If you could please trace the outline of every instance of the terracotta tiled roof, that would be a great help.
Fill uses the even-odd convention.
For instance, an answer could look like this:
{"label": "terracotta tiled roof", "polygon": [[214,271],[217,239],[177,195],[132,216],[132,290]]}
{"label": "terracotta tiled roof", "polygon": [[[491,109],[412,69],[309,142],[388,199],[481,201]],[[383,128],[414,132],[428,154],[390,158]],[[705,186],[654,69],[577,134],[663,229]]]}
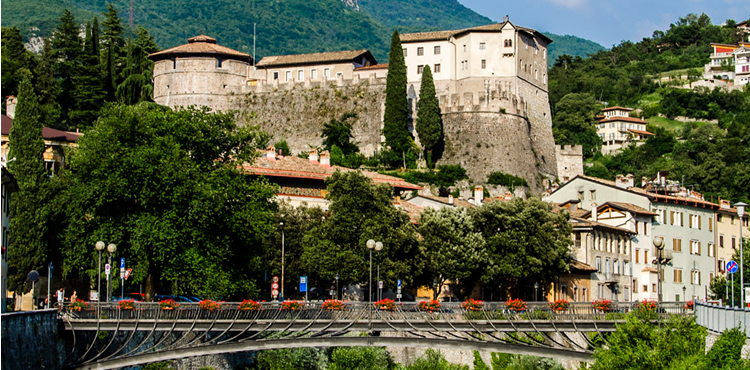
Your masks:
{"label": "terracotta tiled roof", "polygon": [[421,207],[403,199],[399,199],[397,202],[398,207],[408,214],[410,218],[410,222],[413,224],[418,224],[420,215],[424,207]]}
{"label": "terracotta tiled roof", "polygon": [[644,125],[649,123],[638,118],[630,117],[614,116],[616,117],[611,117],[607,119],[601,120],[600,119],[599,123],[605,123],[621,121],[635,123],[644,124]]}
{"label": "terracotta tiled roof", "polygon": [[[77,142],[82,134],[80,133],[63,131],[46,127],[43,127],[42,132],[43,139],[45,140],[61,142]],[[1,124],[1,131],[0,129],[2,135],[9,135],[11,130],[12,126],[13,119],[5,115],[2,115]]]}
{"label": "terracotta tiled roof", "polygon": [[597,269],[583,262],[576,260],[572,260],[569,264],[569,265],[571,272],[573,271],[586,272],[593,272],[597,271]]}
{"label": "terracotta tiled roof", "polygon": [[249,55],[218,44],[214,38],[204,35],[200,35],[188,38],[188,44],[182,45],[154,53],[149,55],[149,58],[155,61],[170,58],[174,56],[191,56],[204,54],[210,57],[219,56],[223,56],[228,58],[251,62],[253,58]]}
{"label": "terracotta tiled roof", "polygon": [[356,58],[364,55],[375,64],[377,63],[375,59],[369,51],[365,49],[353,50],[317,53],[288,55],[272,56],[268,56],[263,58],[257,63],[256,67],[264,67],[290,65],[327,63],[352,61]]}
{"label": "terracotta tiled roof", "polygon": [[[324,180],[337,171],[346,172],[358,170],[337,166],[323,166],[316,162],[312,162],[307,159],[290,156],[284,157],[278,157],[272,160],[264,156],[256,159],[253,164],[246,164],[242,167],[247,173],[255,175],[260,175],[268,177],[277,177],[307,179]],[[361,171],[362,174],[373,180],[374,183],[384,183],[392,185],[398,190],[421,190],[420,186],[409,183],[400,178],[389,176],[367,171]]]}
{"label": "terracotta tiled roof", "polygon": [[587,219],[580,218],[576,217],[571,217],[571,225],[574,229],[578,227],[587,227],[605,229],[614,232],[629,234],[638,234],[630,230],[610,225]]}
{"label": "terracotta tiled roof", "polygon": [[445,40],[462,30],[450,30],[446,31],[437,31],[429,32],[413,33],[401,34],[400,37],[402,43],[407,42],[422,41],[441,40]]}
{"label": "terracotta tiled roof", "polygon": [[614,106],[614,107],[605,108],[600,111],[604,112],[607,111],[622,110],[627,111],[631,111],[634,109],[625,107],[618,106]]}
{"label": "terracotta tiled roof", "polygon": [[656,134],[646,131],[633,129],[629,129],[626,131],[632,132],[637,134],[646,135],[654,135]]}
{"label": "terracotta tiled roof", "polygon": [[608,202],[604,204],[610,204],[614,208],[625,210],[633,213],[645,215],[655,215],[657,214],[646,209],[636,205],[628,203],[620,202]]}
{"label": "terracotta tiled roof", "polygon": [[387,63],[383,64],[379,64],[356,68],[355,71],[367,70],[382,69],[388,69],[389,64]]}
{"label": "terracotta tiled roof", "polygon": [[[448,197],[442,197],[430,195],[425,195],[421,194],[417,197],[422,197],[428,199],[448,205],[451,205]],[[453,206],[467,208],[473,208],[477,206],[465,200],[457,198],[453,198]]]}

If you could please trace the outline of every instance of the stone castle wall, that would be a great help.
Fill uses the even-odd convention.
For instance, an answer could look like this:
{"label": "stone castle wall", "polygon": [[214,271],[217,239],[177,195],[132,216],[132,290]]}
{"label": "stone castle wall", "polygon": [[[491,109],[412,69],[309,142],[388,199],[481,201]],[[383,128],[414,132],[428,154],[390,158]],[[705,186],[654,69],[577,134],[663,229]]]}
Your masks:
{"label": "stone castle wall", "polygon": [[[544,177],[554,177],[557,171],[547,93],[529,84],[527,93],[531,99],[512,94],[509,83],[494,81],[476,93],[442,95],[438,97],[441,104],[446,146],[440,164],[462,164],[472,179],[480,183],[486,181],[490,173],[500,171],[525,178],[533,191],[540,191]],[[278,83],[261,84],[246,87],[246,93],[232,95],[231,108],[240,111],[238,122],[245,125],[256,125],[273,136],[273,141],[286,140],[294,154],[322,146],[321,132],[325,123],[347,112],[355,112],[359,117],[353,124],[354,140],[364,154],[369,156],[381,148],[384,139],[381,135],[385,96],[385,79],[342,79],[318,82]]]}

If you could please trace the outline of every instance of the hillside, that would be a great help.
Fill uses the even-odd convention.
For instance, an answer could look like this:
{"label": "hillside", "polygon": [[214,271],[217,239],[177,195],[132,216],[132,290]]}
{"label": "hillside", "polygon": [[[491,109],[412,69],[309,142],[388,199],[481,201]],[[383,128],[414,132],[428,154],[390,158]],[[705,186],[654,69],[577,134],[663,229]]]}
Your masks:
{"label": "hillside", "polygon": [[[403,33],[447,29],[457,29],[492,23],[490,19],[480,15],[454,0],[421,0],[412,2],[404,0],[351,0],[345,3],[339,0],[251,0],[247,1],[229,0],[214,0],[199,2],[184,0],[165,0],[147,2],[135,0],[134,5],[134,23],[148,29],[162,49],[182,44],[188,37],[204,32],[217,38],[222,44],[247,53],[253,53],[253,24],[256,23],[256,52],[258,57],[275,54],[287,54],[369,48],[380,62],[386,62],[392,29],[397,28]],[[2,26],[18,26],[27,40],[31,36],[49,36],[56,25],[63,9],[68,8],[75,15],[78,22],[84,23],[97,16],[102,20],[101,12],[106,10],[107,2],[102,0],[7,0],[2,2]],[[584,56],[603,47],[593,42],[572,36],[563,36],[546,33],[555,41],[550,47],[551,64],[560,53]],[[129,0],[112,0],[113,5],[120,11],[120,16],[127,24]],[[38,27],[37,33],[28,31]]]}

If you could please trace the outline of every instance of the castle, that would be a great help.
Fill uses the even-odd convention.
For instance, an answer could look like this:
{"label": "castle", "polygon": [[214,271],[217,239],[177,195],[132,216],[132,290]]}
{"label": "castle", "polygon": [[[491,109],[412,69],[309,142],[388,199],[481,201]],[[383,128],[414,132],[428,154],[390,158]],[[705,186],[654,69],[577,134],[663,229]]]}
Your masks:
{"label": "castle", "polygon": [[[428,64],[432,70],[443,119],[445,146],[440,163],[461,164],[475,182],[483,183],[491,172],[500,171],[525,178],[533,190],[540,190],[545,179],[555,178],[557,174],[555,147],[552,135],[547,78],[547,45],[553,41],[535,30],[517,26],[506,19],[501,23],[459,30],[404,34],[400,36],[407,66],[408,96],[411,107],[410,128],[412,132],[422,70]],[[237,110],[239,124],[258,126],[273,135],[275,140],[287,140],[293,153],[305,152],[322,144],[320,135],[324,123],[347,112],[354,112],[359,116],[353,125],[354,138],[364,155],[371,155],[382,148],[385,140],[381,133],[384,107],[387,64],[379,64],[369,51],[361,50],[265,57],[256,63],[251,56],[217,44],[215,39],[202,35],[187,39],[189,43],[149,55],[154,62],[154,101],[170,107],[194,105],[207,106],[215,110]]]}

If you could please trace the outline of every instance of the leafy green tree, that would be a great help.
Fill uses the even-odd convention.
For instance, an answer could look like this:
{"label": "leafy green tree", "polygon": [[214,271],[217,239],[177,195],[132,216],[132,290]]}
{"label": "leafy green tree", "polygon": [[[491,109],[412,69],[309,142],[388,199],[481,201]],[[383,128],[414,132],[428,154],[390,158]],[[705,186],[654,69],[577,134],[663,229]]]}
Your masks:
{"label": "leafy green tree", "polygon": [[290,349],[280,349],[260,351],[257,358],[257,370],[321,370],[327,368],[327,362],[328,358],[323,350],[318,348],[294,348]]}
{"label": "leafy green tree", "polygon": [[551,206],[537,198],[530,198],[526,200],[516,198],[509,202],[493,202],[477,208],[473,211],[474,224],[481,232],[486,242],[486,246],[489,256],[488,262],[479,269],[482,273],[474,278],[494,287],[501,287],[503,293],[508,292],[515,297],[521,296],[520,288],[527,284],[538,282],[543,285],[550,283],[560,274],[568,271],[568,264],[571,260],[570,249],[572,242],[570,238],[571,228],[568,222],[568,213],[551,213]]}
{"label": "leafy green tree", "polygon": [[385,137],[386,143],[392,150],[398,153],[403,153],[411,149],[412,145],[412,140],[407,128],[408,108],[407,93],[406,89],[407,85],[406,67],[398,30],[394,30],[391,40],[391,46],[389,54],[389,62],[388,73],[386,81],[386,92],[383,133]]}
{"label": "leafy green tree", "polygon": [[2,90],[3,96],[14,95],[18,95],[18,87],[25,74],[19,71],[23,69],[28,73],[34,69],[35,61],[33,54],[24,47],[23,40],[20,30],[16,27],[2,27],[2,51],[1,55],[2,71]]}
{"label": "leafy green tree", "polygon": [[74,94],[76,83],[75,78],[78,72],[78,66],[81,61],[81,56],[83,52],[83,43],[79,36],[79,27],[72,13],[66,9],[61,15],[59,24],[53,32],[52,41],[52,48],[54,51],[54,61],[53,65],[55,78],[58,82],[58,102],[61,108],[61,117],[64,127],[73,126],[69,118],[70,111],[76,109],[76,102]]}
{"label": "leafy green tree", "polygon": [[380,264],[381,280],[385,281],[387,286],[395,286],[396,280],[401,279],[406,286],[413,286],[414,278],[420,275],[423,261],[418,258],[419,253],[415,229],[406,213],[393,207],[393,188],[384,184],[376,185],[367,177],[356,171],[334,173],[326,182],[328,192],[325,198],[330,201],[329,211],[330,215],[323,224],[310,230],[302,241],[305,248],[302,257],[303,264],[313,285],[323,282],[328,283],[334,279],[335,274],[339,272],[342,284],[364,283],[368,281],[369,257],[366,241],[372,239],[383,242],[384,247],[380,254]]}
{"label": "leafy green tree", "polygon": [[439,209],[427,208],[422,212],[419,224],[420,244],[426,260],[425,272],[426,282],[433,281],[439,283],[434,288],[433,299],[437,298],[441,292],[443,284],[450,279],[455,283],[459,280],[470,276],[480,263],[485,262],[487,258],[484,239],[481,233],[475,230],[474,223],[472,219],[465,208],[449,207],[444,207]]}
{"label": "leafy green tree", "polygon": [[333,118],[327,123],[324,124],[321,136],[323,139],[323,145],[325,149],[330,151],[335,146],[339,148],[343,153],[344,156],[360,152],[358,146],[350,141],[353,139],[351,120],[357,120],[357,114],[353,112],[346,112],[339,119]]}
{"label": "leafy green tree", "polygon": [[60,105],[57,101],[58,91],[58,86],[55,80],[54,70],[55,58],[51,42],[49,38],[43,39],[43,49],[35,69],[36,83],[35,87],[39,96],[40,108],[40,119],[44,127],[50,127],[60,129],[68,128],[60,123],[61,109]]}
{"label": "leafy green tree", "polygon": [[329,370],[361,370],[368,369],[379,370],[377,369],[387,370],[391,368],[392,363],[384,347],[338,347],[333,349],[331,356],[331,360]]}
{"label": "leafy green tree", "polygon": [[432,168],[432,151],[438,144],[442,138],[443,134],[439,103],[437,98],[432,73],[428,64],[423,68],[419,99],[417,106],[417,111],[416,130],[419,136],[420,142],[425,149],[428,166]]}
{"label": "leafy green tree", "polygon": [[69,226],[65,235],[64,270],[73,277],[81,271],[93,277],[96,273],[94,245],[98,239],[118,245],[117,257],[126,257],[133,270],[133,283],[144,283],[146,298],[151,299],[155,290],[197,294],[212,297],[245,297],[258,293],[257,278],[261,275],[262,241],[273,229],[271,217],[276,207],[269,199],[274,196],[274,187],[263,180],[251,180],[239,170],[241,164],[253,159],[256,154],[253,142],[258,135],[253,129],[238,128],[229,114],[211,114],[206,110],[189,109],[176,111],[149,102],[133,106],[112,106],[107,108],[91,130],[81,138],[77,152],[69,159],[70,176],[66,195]]}
{"label": "leafy green tree", "polygon": [[430,348],[426,350],[423,356],[416,358],[413,363],[405,367],[408,370],[467,370],[470,368],[464,365],[452,364],[447,361],[440,350],[435,350]]}
{"label": "leafy green tree", "polygon": [[26,280],[26,274],[30,271],[44,267],[47,261],[48,249],[44,239],[45,229],[44,194],[48,179],[46,175],[43,160],[45,147],[42,135],[42,126],[39,120],[39,106],[28,75],[20,84],[15,118],[9,136],[10,147],[8,157],[12,160],[9,164],[9,170],[16,178],[20,190],[13,195],[13,200],[10,205],[9,265],[17,268],[18,273],[10,277],[8,288],[12,290],[28,291],[31,287]]}
{"label": "leafy green tree", "polygon": [[581,145],[583,150],[584,158],[590,158],[597,151],[601,148],[602,140],[597,133],[594,117],[598,111],[598,107],[592,95],[588,94],[568,94],[559,101],[555,107],[555,115],[553,119],[553,134],[557,145]]}
{"label": "leafy green tree", "polygon": [[134,104],[143,101],[150,101],[153,95],[153,74],[154,62],[148,59],[148,55],[159,50],[153,38],[145,28],[139,27],[137,31],[138,37],[132,42],[128,41],[127,50],[128,50],[126,64],[123,73],[125,77],[123,82],[117,86],[116,95],[119,102],[126,104]]}

